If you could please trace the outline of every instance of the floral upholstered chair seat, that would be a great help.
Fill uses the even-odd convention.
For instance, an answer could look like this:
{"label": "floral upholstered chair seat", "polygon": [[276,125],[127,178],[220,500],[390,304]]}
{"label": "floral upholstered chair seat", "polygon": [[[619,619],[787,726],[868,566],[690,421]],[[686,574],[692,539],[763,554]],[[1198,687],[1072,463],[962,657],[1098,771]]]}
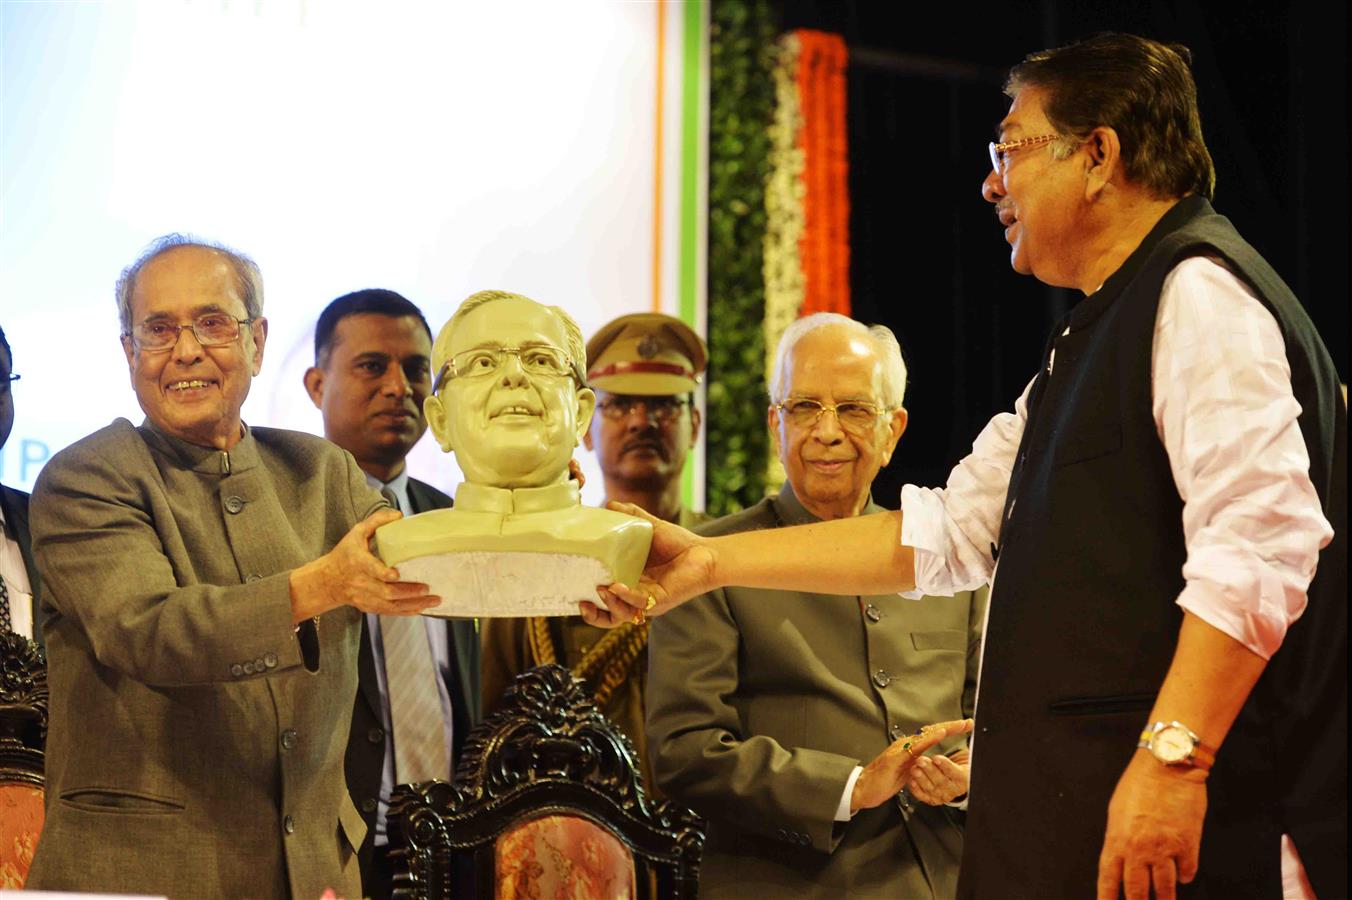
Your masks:
{"label": "floral upholstered chair seat", "polygon": [[24,885],[44,819],[44,790],[40,787],[24,783],[0,783],[0,889],[19,889]]}
{"label": "floral upholstered chair seat", "polygon": [[636,896],[633,858],[623,844],[613,835],[588,820],[573,816],[552,815],[538,818],[519,826],[498,838],[495,854],[496,896],[502,900],[526,897],[541,900],[633,900]]}

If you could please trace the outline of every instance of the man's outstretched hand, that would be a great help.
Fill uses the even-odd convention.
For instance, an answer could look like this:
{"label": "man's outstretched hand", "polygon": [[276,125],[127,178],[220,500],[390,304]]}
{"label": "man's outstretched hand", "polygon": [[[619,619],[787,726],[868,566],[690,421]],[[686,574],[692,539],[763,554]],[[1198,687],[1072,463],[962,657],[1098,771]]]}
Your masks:
{"label": "man's outstretched hand", "polygon": [[705,540],[678,526],[655,517],[638,507],[630,504],[610,502],[609,509],[646,519],[653,525],[653,538],[644,572],[637,585],[632,587],[617,583],[598,587],[599,604],[582,601],[581,616],[590,624],[610,629],[624,622],[641,621],[640,614],[650,617],[660,615],[691,598],[715,588],[715,556]]}
{"label": "man's outstretched hand", "polygon": [[871,762],[866,765],[856,781],[852,791],[850,807],[851,811],[876,807],[894,797],[906,786],[923,752],[949,736],[970,733],[973,727],[973,720],[965,719],[934,724],[925,726],[918,735],[904,737],[896,741]]}

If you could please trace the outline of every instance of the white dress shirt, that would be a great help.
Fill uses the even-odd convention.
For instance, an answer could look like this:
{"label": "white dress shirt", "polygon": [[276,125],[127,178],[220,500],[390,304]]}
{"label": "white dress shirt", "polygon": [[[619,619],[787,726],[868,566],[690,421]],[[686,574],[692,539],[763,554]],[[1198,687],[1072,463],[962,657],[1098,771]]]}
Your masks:
{"label": "white dress shirt", "polygon": [[[1152,412],[1183,505],[1182,527],[1187,554],[1182,573],[1186,584],[1175,602],[1267,660],[1279,648],[1288,627],[1303,614],[1319,551],[1333,536],[1309,474],[1309,456],[1297,422],[1301,409],[1292,392],[1290,369],[1278,323],[1247,286],[1215,259],[1194,256],[1178,264],[1163,282],[1152,346]],[[915,548],[916,590],[905,595],[948,594],[991,582],[993,603],[999,602],[991,547],[997,544],[1009,480],[1026,421],[1030,382],[1011,413],[997,415],[978,436],[971,453],[954,468],[944,489],[902,487],[902,543]],[[1289,839],[1283,839],[1283,875],[1291,878],[1300,862]]]}

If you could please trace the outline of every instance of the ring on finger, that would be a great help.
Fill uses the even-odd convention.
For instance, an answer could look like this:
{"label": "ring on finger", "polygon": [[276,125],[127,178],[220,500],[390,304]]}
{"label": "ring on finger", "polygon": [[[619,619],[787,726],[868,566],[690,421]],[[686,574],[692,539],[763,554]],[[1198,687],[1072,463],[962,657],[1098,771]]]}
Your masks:
{"label": "ring on finger", "polygon": [[632,622],[636,626],[643,626],[646,622],[646,617],[644,611],[639,611],[635,613]]}
{"label": "ring on finger", "polygon": [[645,612],[651,611],[657,604],[656,598],[650,592],[646,598],[646,605],[644,611]]}

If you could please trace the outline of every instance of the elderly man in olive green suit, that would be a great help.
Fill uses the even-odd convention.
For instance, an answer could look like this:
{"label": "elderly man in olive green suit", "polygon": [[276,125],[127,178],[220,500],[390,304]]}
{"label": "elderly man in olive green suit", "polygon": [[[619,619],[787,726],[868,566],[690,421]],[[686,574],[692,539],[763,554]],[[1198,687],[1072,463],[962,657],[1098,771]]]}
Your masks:
{"label": "elderly man in olive green suit", "polygon": [[[652,621],[647,726],[658,786],[709,820],[700,887],[701,898],[786,897],[946,898],[953,895],[962,847],[961,813],[947,804],[966,792],[966,745],[963,737],[948,737],[920,759],[906,782],[907,736],[925,724],[971,715],[985,592],[914,603],[888,598],[815,595],[729,587],[698,598]],[[888,461],[907,423],[901,400],[906,376],[897,341],[885,327],[868,328],[841,315],[819,313],[788,328],[779,347],[768,420],[789,481],[777,496],[698,530],[709,535],[775,527],[874,513],[869,487],[880,467]]]}
{"label": "elderly man in olive green suit", "polygon": [[122,419],[65,449],[42,470],[33,496],[31,522],[35,554],[45,587],[51,718],[46,752],[47,816],[27,885],[36,889],[193,897],[318,897],[328,886],[352,898],[360,892],[355,853],[365,831],[344,784],[343,761],[354,700],[360,611],[415,613],[437,602],[424,585],[403,583],[368,550],[374,527],[399,518],[367,484],[351,455],[314,436],[243,425],[239,410],[262,361],[267,330],[259,271],[237,252],[174,235],[160,240],[124,272],[117,286],[123,347],[145,422],[138,427]]}

